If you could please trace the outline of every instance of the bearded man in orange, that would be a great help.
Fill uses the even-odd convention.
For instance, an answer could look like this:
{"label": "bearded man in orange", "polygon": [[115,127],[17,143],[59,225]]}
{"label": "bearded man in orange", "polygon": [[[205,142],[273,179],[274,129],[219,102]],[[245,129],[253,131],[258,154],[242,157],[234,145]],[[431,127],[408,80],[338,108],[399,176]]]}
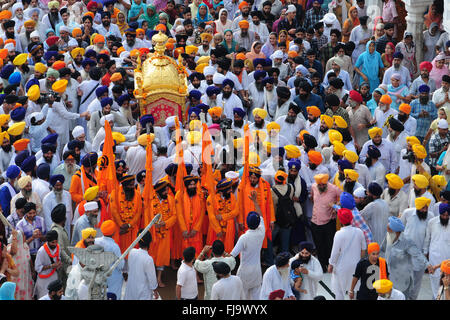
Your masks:
{"label": "bearded man in orange", "polygon": [[263,243],[263,248],[267,248],[269,251],[268,244],[271,246],[272,232],[275,220],[275,216],[272,197],[270,184],[261,177],[261,171],[258,167],[250,166],[249,171],[249,177],[247,181],[243,178],[238,188],[238,196],[239,210],[238,221],[240,229],[242,232],[248,229],[246,222],[248,213],[254,211],[256,211],[253,202],[247,197],[254,191],[256,191],[258,201],[264,220],[266,233],[266,237]]}
{"label": "bearded man in orange", "polygon": [[235,232],[235,218],[239,213],[239,207],[236,198],[232,192],[232,186],[233,182],[232,179],[227,178],[219,181],[216,187],[217,194],[213,195],[209,195],[207,199],[206,204],[209,220],[209,227],[207,240],[207,244],[212,245],[213,242],[218,239],[224,243],[226,252],[231,252],[234,246]]}
{"label": "bearded man in orange", "polygon": [[177,216],[175,210],[174,199],[173,195],[169,192],[169,183],[165,180],[160,179],[154,186],[154,196],[151,203],[153,210],[150,212],[149,208],[145,208],[144,224],[147,226],[156,214],[161,214],[161,218],[155,224],[152,230],[152,236],[153,240],[150,247],[150,255],[153,257],[157,272],[158,287],[165,287],[165,285],[162,281],[162,274],[164,267],[170,265],[171,241],[171,235],[173,231],[173,227],[177,221]]}
{"label": "bearded man in orange", "polygon": [[190,175],[183,177],[185,187],[185,191],[177,191],[175,198],[175,206],[179,225],[182,233],[183,243],[183,250],[191,246],[195,248],[198,255],[203,249],[203,242],[201,230],[202,230],[202,225],[205,215],[205,210],[204,193],[197,187],[199,177]]}
{"label": "bearded man in orange", "polygon": [[142,199],[140,193],[135,190],[135,175],[127,175],[122,178],[118,192],[112,192],[110,203],[112,220],[116,223],[119,228],[119,247],[123,253],[135,239],[139,228],[139,224],[143,210]]}
{"label": "bearded man in orange", "polygon": [[69,191],[72,199],[75,203],[75,208],[83,199],[84,194],[88,188],[92,187],[97,185],[95,170],[97,165],[98,155],[94,152],[90,152],[83,157],[81,161],[82,165],[80,169],[76,171],[72,178],[70,187]]}

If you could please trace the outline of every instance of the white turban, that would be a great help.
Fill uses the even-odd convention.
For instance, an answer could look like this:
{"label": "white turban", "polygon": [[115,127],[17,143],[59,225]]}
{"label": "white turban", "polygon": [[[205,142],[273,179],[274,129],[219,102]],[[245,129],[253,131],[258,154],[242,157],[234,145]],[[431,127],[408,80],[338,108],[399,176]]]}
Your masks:
{"label": "white turban", "polygon": [[[71,46],[78,47],[78,43],[75,39],[71,38],[68,43],[69,48]],[[61,29],[60,30],[61,32]]]}
{"label": "white turban", "polygon": [[30,115],[30,119],[34,118],[36,122],[38,122],[42,120],[43,118],[44,120],[44,114],[41,112],[34,112]]}
{"label": "white turban", "polygon": [[226,79],[224,75],[216,72],[213,77],[213,82],[214,84],[218,84],[222,85],[223,81]]}
{"label": "white turban", "polygon": [[214,75],[215,71],[216,71],[214,67],[212,66],[208,66],[204,68],[203,73],[205,76]]}
{"label": "white turban", "polygon": [[60,32],[63,31],[70,33],[70,29],[66,26],[62,25],[64,26],[61,26],[59,30]]}
{"label": "white turban", "polygon": [[84,207],[85,211],[90,211],[99,209],[98,208],[98,203],[95,201],[89,201],[91,202],[86,202],[84,205]]}
{"label": "white turban", "polygon": [[114,120],[114,116],[113,114],[109,114],[105,116],[102,116],[100,120],[100,125],[103,126],[105,125],[105,121],[108,121],[109,122]]}
{"label": "white turban", "polygon": [[229,171],[225,173],[225,178],[228,178],[234,180],[239,178],[239,173],[234,171]]}
{"label": "white turban", "polygon": [[269,57],[272,59],[282,59],[283,57],[283,52],[281,50],[277,50]]}
{"label": "white turban", "polygon": [[36,37],[40,37],[39,32],[35,30],[36,31],[34,31],[30,34],[30,38]]}
{"label": "white turban", "polygon": [[361,198],[364,198],[366,196],[365,192],[366,190],[362,187],[357,188],[353,193],[353,196]]}
{"label": "white turban", "polygon": [[21,9],[23,10],[23,6],[22,3],[17,3],[13,5],[12,10],[13,15],[15,16],[15,14],[16,10]]}
{"label": "white turban", "polygon": [[13,43],[9,43],[5,45],[4,48],[8,50],[9,51],[15,51],[15,47]]}
{"label": "white turban", "polygon": [[84,128],[81,126],[77,126],[72,130],[72,134],[75,139],[79,137],[80,136],[85,133]]}

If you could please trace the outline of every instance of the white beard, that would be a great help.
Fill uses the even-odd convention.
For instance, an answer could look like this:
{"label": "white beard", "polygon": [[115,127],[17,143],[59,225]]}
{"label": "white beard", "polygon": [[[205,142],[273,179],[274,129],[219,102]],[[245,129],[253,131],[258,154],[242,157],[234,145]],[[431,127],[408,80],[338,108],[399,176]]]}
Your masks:
{"label": "white beard", "polygon": [[290,271],[289,268],[281,268],[283,269],[278,269],[278,271],[280,274],[283,282],[289,281],[288,280],[290,275]]}

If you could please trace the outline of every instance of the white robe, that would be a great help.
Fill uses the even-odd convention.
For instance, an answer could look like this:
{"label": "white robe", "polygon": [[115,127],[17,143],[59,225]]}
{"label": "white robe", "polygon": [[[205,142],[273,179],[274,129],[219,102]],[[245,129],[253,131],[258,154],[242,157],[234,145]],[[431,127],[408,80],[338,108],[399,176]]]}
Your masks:
{"label": "white robe", "polygon": [[[38,251],[36,256],[35,263],[35,271],[39,274],[46,275],[50,274],[53,269],[42,270],[44,269],[42,268],[56,262],[56,259],[52,262],[49,257],[43,246],[41,246]],[[40,278],[38,274],[35,287],[35,293],[39,299],[46,295],[48,292],[47,286],[53,281],[58,280],[58,273],[55,271],[50,277],[46,278]],[[56,253],[57,247],[53,250],[49,248],[52,255]],[[60,256],[57,258],[60,259]]]}
{"label": "white robe", "polygon": [[220,279],[220,280],[213,284],[211,291],[211,300],[245,300],[246,298],[244,293],[242,281],[238,276],[230,275],[229,277]]}
{"label": "white robe", "polygon": [[284,137],[288,140],[289,144],[296,145],[297,145],[296,140],[301,130],[305,129],[305,120],[302,114],[300,112],[299,114],[296,118],[294,123],[289,123],[285,121],[287,115],[282,116],[276,119],[276,123],[278,123],[279,124],[281,128],[279,134]]}
{"label": "white robe", "polygon": [[[303,276],[302,288],[308,292],[300,294],[300,300],[312,300],[317,295],[318,283],[322,280],[323,276],[323,271],[320,263],[318,259],[312,255],[308,263],[304,264],[304,268],[308,269],[308,274],[302,274]],[[290,259],[290,266],[293,261],[299,259],[299,254]]]}
{"label": "white robe", "polygon": [[[42,203],[43,209],[43,216],[46,226],[46,230],[50,230],[53,222],[51,217],[51,213],[54,207],[58,204],[57,202],[55,193],[52,191],[47,194],[44,198]],[[62,198],[62,202],[66,207],[66,221],[64,227],[68,234],[70,239],[70,232],[72,220],[72,202],[71,195],[67,190],[63,190]]]}
{"label": "white robe", "polygon": [[146,156],[146,152],[145,148],[140,145],[136,146],[134,146],[129,148],[126,154],[126,157],[125,162],[126,162],[129,169],[128,174],[134,175],[145,169]]}
{"label": "white robe", "polygon": [[46,181],[39,178],[37,178],[32,181],[32,190],[37,193],[41,201],[43,201],[44,197],[51,191],[49,182]]}
{"label": "white robe", "polygon": [[280,273],[275,265],[270,266],[264,274],[262,284],[260,295],[260,300],[269,300],[269,296],[271,292],[279,289],[284,290],[285,293],[283,298],[286,298],[294,296],[291,287],[290,282],[290,278],[289,276],[285,279],[282,278]]}
{"label": "white robe", "polygon": [[403,232],[405,236],[412,240],[421,251],[423,247],[425,239],[426,231],[427,226],[429,221],[434,217],[431,211],[429,211],[425,220],[420,220],[416,213],[416,208],[407,208],[403,213],[400,219],[403,223],[405,227]]}
{"label": "white robe", "polygon": [[153,300],[153,291],[157,289],[158,286],[153,258],[149,255],[147,251],[139,248],[140,249],[132,249],[129,254],[128,259],[128,277],[124,300]]}
{"label": "white robe", "polygon": [[370,203],[360,212],[362,217],[364,218],[369,228],[372,232],[373,237],[373,241],[381,244],[385,237],[387,230],[388,221],[389,213],[389,208],[387,204],[383,199],[377,199]]}

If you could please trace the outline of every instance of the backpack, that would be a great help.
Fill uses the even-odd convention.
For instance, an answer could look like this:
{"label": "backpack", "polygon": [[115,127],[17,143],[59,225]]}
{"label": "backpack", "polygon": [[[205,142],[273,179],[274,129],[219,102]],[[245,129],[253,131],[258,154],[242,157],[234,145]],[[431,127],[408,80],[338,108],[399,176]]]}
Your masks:
{"label": "backpack", "polygon": [[293,200],[289,197],[292,185],[288,184],[288,189],[285,195],[281,195],[279,191],[273,186],[272,189],[278,198],[277,206],[275,214],[276,223],[281,227],[284,228],[292,227],[295,223],[296,219],[297,218]]}

